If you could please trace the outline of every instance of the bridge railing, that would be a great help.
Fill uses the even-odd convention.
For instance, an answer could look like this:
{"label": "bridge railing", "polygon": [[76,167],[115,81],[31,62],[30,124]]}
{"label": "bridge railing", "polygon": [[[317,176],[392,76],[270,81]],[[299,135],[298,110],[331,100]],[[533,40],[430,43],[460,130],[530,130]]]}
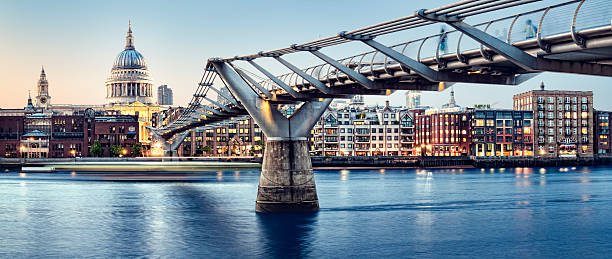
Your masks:
{"label": "bridge railing", "polygon": [[[547,37],[570,33],[573,25],[578,33],[582,30],[605,26],[610,26],[612,14],[612,1],[606,0],[575,0],[492,20],[474,25],[476,27],[502,40],[512,44],[535,40],[542,41]],[[458,57],[466,52],[479,51],[485,55],[488,53],[485,46],[455,30],[445,31],[425,37],[389,46],[391,48],[417,61],[432,60],[437,63],[443,63],[444,59]],[[391,65],[399,66],[397,62],[377,51],[371,51],[337,60],[342,64],[354,70],[363,74],[376,76],[375,70],[388,71]],[[328,63],[324,63],[302,70],[322,82],[332,82],[342,80],[343,74]],[[296,73],[286,73],[277,77],[286,84],[293,87],[310,84]],[[264,79],[261,83],[275,90],[285,92],[268,79]],[[408,72],[407,68],[399,67],[404,71]]]}

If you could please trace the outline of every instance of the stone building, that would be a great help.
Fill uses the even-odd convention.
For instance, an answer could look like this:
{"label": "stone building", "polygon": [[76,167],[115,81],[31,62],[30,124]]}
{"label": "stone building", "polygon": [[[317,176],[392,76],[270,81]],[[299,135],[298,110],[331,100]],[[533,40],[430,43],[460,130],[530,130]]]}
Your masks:
{"label": "stone building", "polygon": [[49,86],[44,69],[42,67],[40,77],[37,86],[37,96],[35,97],[36,101],[36,107],[41,108],[45,108],[45,109],[49,108],[49,107],[51,103],[51,97],[49,94]]}
{"label": "stone building", "polygon": [[312,131],[311,144],[311,151],[312,155],[329,156],[386,156],[413,155],[414,141],[414,112],[409,110],[390,106],[388,100],[385,106],[365,107],[361,98],[353,98],[350,104],[338,109],[328,109],[314,127]]}
{"label": "stone building", "polygon": [[152,89],[153,85],[146,62],[142,54],[135,49],[133,36],[130,24],[126,38],[126,44],[124,50],[118,54],[111,69],[111,73],[106,82],[106,101],[107,105],[124,104],[130,104],[136,102],[147,104],[153,104],[153,93]]}
{"label": "stone building", "polygon": [[593,131],[594,127],[593,108],[593,95],[592,91],[577,91],[545,90],[542,82],[540,89],[518,94],[513,97],[514,105],[514,110],[528,111],[532,111],[534,115],[534,141],[536,156],[541,157],[593,157],[594,152],[593,147]]}

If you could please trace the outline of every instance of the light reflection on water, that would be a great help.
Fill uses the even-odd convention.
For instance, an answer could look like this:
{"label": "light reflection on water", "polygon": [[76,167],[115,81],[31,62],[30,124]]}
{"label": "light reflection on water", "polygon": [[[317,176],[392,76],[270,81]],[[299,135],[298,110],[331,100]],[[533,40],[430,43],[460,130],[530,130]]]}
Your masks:
{"label": "light reflection on water", "polygon": [[526,257],[606,257],[612,249],[612,222],[612,169],[608,167],[520,168],[498,169],[431,169],[337,170],[315,171],[321,212],[310,214],[265,215],[253,213],[259,175],[257,171],[184,172],[179,176],[168,176],[169,181],[163,181],[166,173],[150,172],[151,176],[129,179],[121,176],[75,172],[54,175],[44,174],[0,173],[0,257],[252,257],[436,257]]}

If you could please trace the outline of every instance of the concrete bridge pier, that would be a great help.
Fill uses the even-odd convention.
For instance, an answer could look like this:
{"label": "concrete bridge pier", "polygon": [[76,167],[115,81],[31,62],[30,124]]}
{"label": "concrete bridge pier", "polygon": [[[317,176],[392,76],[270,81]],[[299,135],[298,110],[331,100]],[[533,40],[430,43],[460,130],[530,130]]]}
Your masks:
{"label": "concrete bridge pier", "polygon": [[308,151],[308,142],[305,140],[267,140],[265,144],[265,151],[258,189],[255,211],[260,212],[269,213],[286,212],[308,212],[317,211],[319,207],[311,160]]}
{"label": "concrete bridge pier", "polygon": [[309,212],[318,211],[319,207],[312,165],[310,158],[307,137],[312,128],[329,105],[333,99],[328,98],[317,101],[308,101],[303,103],[292,116],[287,118],[270,103],[257,94],[251,87],[232,67],[229,63],[212,61],[213,65],[231,92],[242,104],[267,137],[255,208],[256,212],[267,213]]}

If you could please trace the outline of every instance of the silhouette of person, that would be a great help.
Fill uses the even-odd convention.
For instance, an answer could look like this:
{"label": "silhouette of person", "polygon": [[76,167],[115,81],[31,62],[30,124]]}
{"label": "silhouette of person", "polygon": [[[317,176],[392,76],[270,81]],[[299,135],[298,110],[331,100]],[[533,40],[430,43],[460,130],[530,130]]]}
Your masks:
{"label": "silhouette of person", "polygon": [[443,53],[447,53],[447,36],[445,32],[445,28],[443,26],[440,31],[440,36],[439,40],[440,44],[439,48]]}
{"label": "silhouette of person", "polygon": [[537,28],[535,25],[534,26],[531,19],[529,19],[526,21],[526,25],[524,30],[525,34],[525,39],[530,39],[535,37],[536,36]]}

